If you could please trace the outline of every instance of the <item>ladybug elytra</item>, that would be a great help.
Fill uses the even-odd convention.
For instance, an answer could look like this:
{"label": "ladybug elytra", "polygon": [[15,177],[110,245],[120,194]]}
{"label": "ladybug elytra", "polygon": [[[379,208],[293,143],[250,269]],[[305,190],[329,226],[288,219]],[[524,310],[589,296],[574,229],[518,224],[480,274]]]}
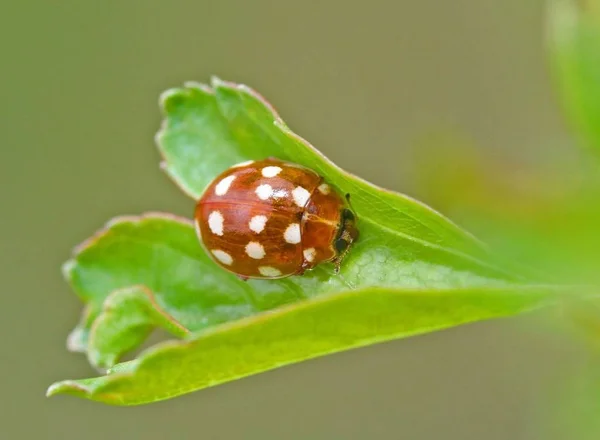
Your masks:
{"label": "ladybug elytra", "polygon": [[333,262],[338,273],[342,260],[358,236],[355,216],[347,200],[341,196],[314,171],[299,165],[273,158],[258,161],[249,161],[232,166],[214,179],[206,188],[196,205],[195,224],[198,237],[205,250],[216,263],[244,280],[250,278],[275,279],[301,274],[323,262]]}

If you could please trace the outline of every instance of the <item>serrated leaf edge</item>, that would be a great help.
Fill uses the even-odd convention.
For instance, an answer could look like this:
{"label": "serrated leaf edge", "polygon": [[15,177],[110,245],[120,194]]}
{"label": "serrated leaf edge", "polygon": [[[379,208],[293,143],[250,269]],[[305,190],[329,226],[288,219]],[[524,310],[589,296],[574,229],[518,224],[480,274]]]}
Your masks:
{"label": "serrated leaf edge", "polygon": [[166,212],[154,211],[149,211],[136,215],[122,215],[114,217],[105,222],[103,226],[99,228],[90,236],[74,247],[72,251],[72,257],[62,265],[63,274],[68,273],[74,264],[73,260],[80,254],[94,245],[100,240],[110,233],[112,229],[124,223],[138,224],[148,220],[160,219],[169,220],[193,227],[193,221],[187,218]]}

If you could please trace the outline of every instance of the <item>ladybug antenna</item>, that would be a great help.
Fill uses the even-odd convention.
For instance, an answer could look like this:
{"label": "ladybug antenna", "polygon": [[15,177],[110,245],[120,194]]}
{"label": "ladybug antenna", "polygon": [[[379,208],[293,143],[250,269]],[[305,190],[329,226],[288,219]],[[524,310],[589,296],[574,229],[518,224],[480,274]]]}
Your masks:
{"label": "ladybug antenna", "polygon": [[355,213],[355,211],[353,207],[350,198],[351,200],[351,196],[350,193],[346,193],[345,196],[347,202],[351,210]]}

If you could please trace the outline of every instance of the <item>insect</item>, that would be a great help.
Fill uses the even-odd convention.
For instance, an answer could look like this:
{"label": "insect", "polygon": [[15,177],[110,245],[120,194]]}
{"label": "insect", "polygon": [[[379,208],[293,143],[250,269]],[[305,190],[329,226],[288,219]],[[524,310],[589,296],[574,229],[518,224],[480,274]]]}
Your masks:
{"label": "insect", "polygon": [[275,279],[301,274],[324,262],[333,262],[337,274],[343,259],[358,236],[356,217],[349,204],[349,196],[343,197],[320,176],[308,168],[274,158],[240,163],[224,171],[207,186],[197,203],[194,217],[197,235],[204,249],[217,264],[244,280],[250,278]]}

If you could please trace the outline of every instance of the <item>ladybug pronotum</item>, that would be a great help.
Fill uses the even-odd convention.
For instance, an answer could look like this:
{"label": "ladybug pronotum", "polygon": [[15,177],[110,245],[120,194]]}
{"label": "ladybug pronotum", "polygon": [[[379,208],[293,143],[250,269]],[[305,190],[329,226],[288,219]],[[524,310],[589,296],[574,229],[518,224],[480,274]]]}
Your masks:
{"label": "ladybug pronotum", "polygon": [[346,198],[342,197],[315,172],[302,166],[273,158],[244,162],[233,166],[216,177],[207,187],[197,203],[195,213],[195,224],[198,237],[203,247],[216,263],[244,280],[249,278],[274,279],[301,274],[323,262],[333,262],[336,274],[344,257],[358,236],[355,217]]}

